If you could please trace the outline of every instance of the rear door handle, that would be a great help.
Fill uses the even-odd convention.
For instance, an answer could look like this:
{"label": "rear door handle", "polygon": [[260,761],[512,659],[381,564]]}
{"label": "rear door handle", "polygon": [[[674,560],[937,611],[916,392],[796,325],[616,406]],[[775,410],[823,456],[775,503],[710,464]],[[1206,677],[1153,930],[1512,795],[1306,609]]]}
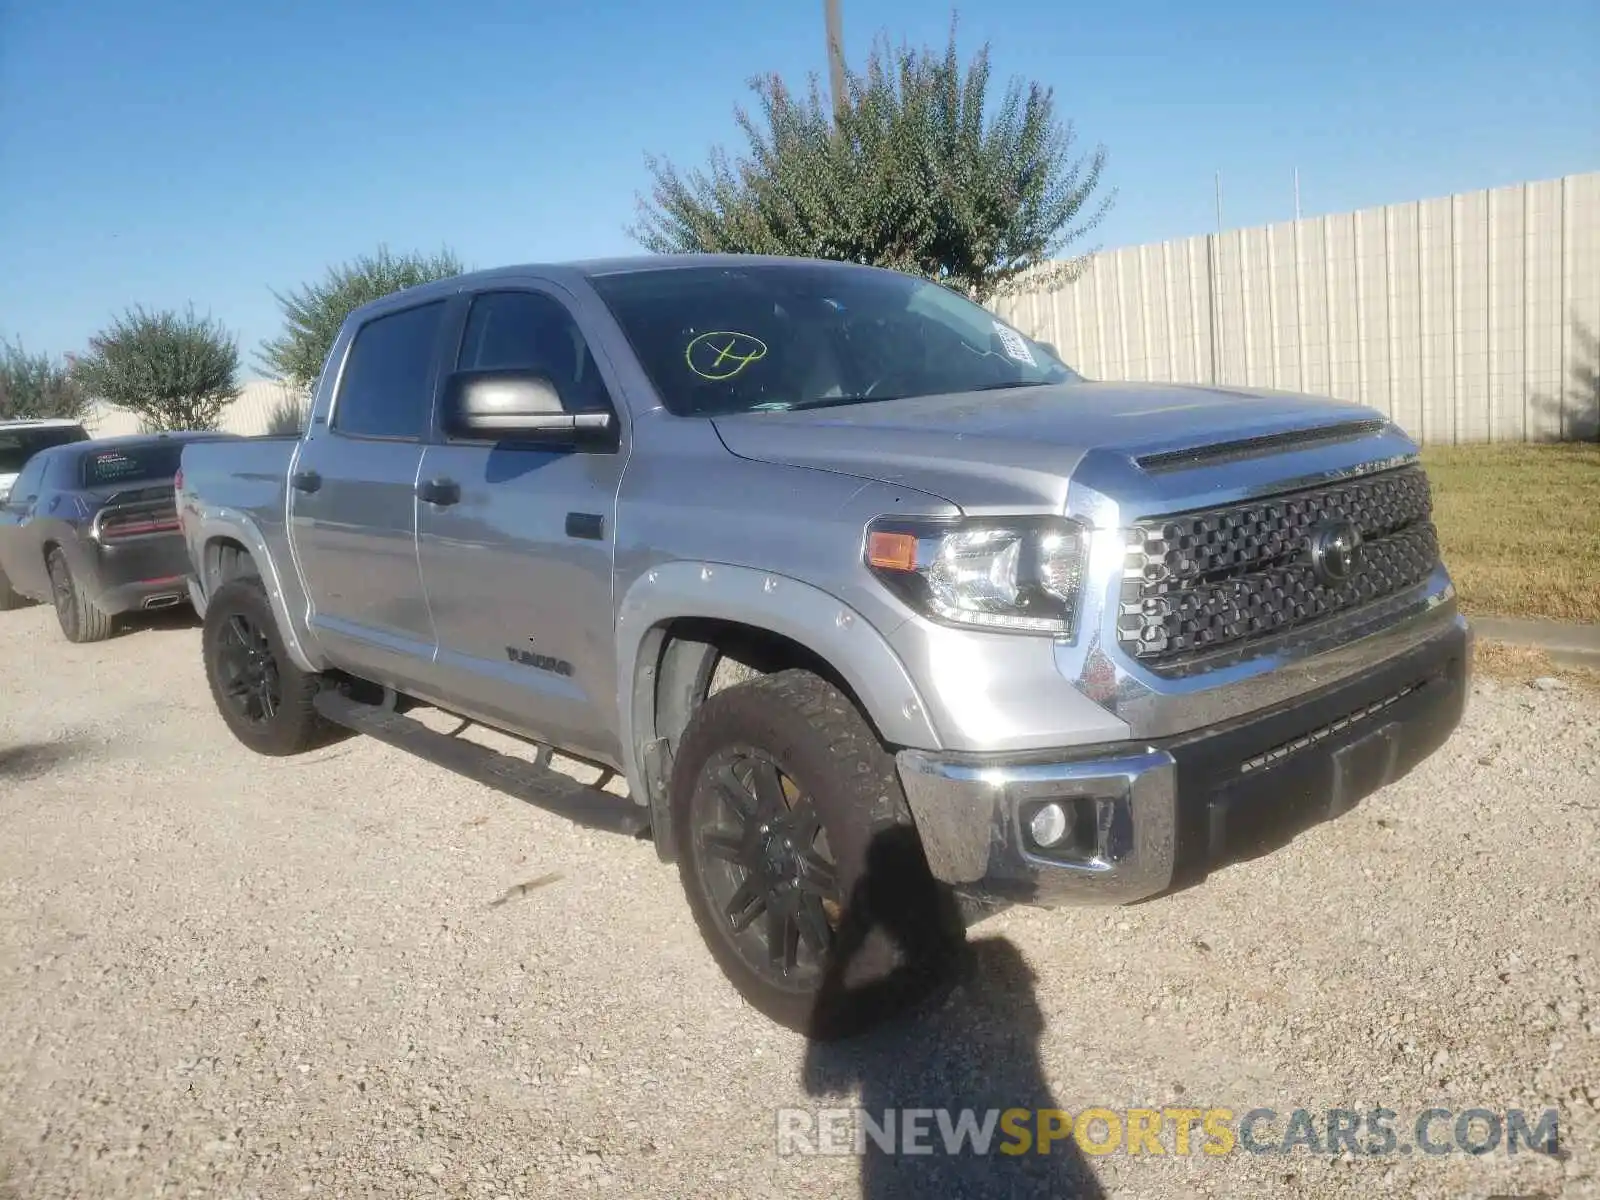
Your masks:
{"label": "rear door handle", "polygon": [[455,481],[441,478],[419,483],[416,489],[417,497],[427,503],[439,506],[453,505],[460,500],[460,487]]}
{"label": "rear door handle", "polygon": [[306,470],[293,473],[290,479],[291,486],[296,490],[307,493],[313,493],[320,489],[322,482],[322,478],[319,473],[313,470]]}

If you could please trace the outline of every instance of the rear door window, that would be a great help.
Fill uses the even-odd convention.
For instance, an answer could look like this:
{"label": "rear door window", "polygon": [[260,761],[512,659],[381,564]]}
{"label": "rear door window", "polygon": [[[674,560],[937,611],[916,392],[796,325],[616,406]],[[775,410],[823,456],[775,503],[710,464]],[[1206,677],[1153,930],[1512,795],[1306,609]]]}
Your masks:
{"label": "rear door window", "polygon": [[333,410],[332,430],[349,436],[420,441],[430,424],[434,380],[433,370],[446,302],[442,300],[374,318],[359,329],[348,353]]}

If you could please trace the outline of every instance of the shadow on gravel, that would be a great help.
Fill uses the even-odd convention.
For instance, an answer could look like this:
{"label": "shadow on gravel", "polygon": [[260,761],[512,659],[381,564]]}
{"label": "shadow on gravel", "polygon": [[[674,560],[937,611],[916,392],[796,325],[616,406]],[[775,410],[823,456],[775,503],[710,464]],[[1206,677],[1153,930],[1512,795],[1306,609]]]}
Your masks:
{"label": "shadow on gravel", "polygon": [[[1054,1196],[1101,1200],[1103,1193],[1070,1135],[1054,1140],[1045,1154],[1034,1143],[1039,1111],[1061,1108],[1051,1094],[1038,1051],[1044,1023],[1034,992],[1035,977],[1017,947],[1001,936],[969,942],[953,896],[928,878],[916,834],[904,829],[881,836],[868,850],[868,867],[847,906],[836,949],[818,999],[815,1035],[808,1043],[802,1076],[809,1095],[845,1098],[858,1086],[865,1130],[860,1185],[865,1200],[908,1197]],[[851,962],[869,943],[874,928],[901,949],[893,972],[859,985],[849,983]],[[880,1013],[899,1004],[908,993],[923,995],[924,1003],[897,1020],[875,1025]],[[1011,1109],[1029,1110],[1025,1118],[1000,1125],[1000,1115]],[[970,1135],[951,1153],[946,1147],[963,1133],[963,1110]],[[912,1110],[933,1110],[920,1116],[908,1134],[905,1117]],[[1019,1153],[1018,1128],[1030,1133],[1025,1152]],[[973,1150],[988,1128],[987,1152]],[[907,1138],[925,1151],[906,1153]]]}
{"label": "shadow on gravel", "polygon": [[0,747],[0,781],[19,781],[35,778],[78,755],[79,747],[73,742],[28,743],[7,747]]}
{"label": "shadow on gravel", "polygon": [[118,638],[151,632],[192,629],[198,630],[203,623],[195,611],[188,603],[148,613],[136,612],[125,614],[118,619],[114,637]]}

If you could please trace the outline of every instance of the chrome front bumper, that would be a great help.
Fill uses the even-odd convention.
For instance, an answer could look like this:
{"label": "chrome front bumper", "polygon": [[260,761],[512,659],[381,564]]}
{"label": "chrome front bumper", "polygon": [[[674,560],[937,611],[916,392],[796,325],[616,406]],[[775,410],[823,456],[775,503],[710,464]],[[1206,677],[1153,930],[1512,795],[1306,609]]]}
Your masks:
{"label": "chrome front bumper", "polygon": [[[907,749],[896,756],[899,773],[934,876],[968,894],[1035,904],[1126,903],[1161,892],[1195,867],[1202,870],[1226,858],[1231,840],[1258,817],[1289,809],[1313,821],[1337,815],[1403,774],[1442,745],[1461,719],[1470,673],[1471,633],[1464,618],[1453,614],[1428,637],[1355,675],[1237,718],[1169,737],[1047,754],[1008,755],[942,754]],[[1027,825],[1040,804],[1058,802],[1070,816],[1066,842],[1046,851],[1033,841]]]}
{"label": "chrome front bumper", "polygon": [[[946,759],[920,751],[901,751],[896,760],[931,869],[936,877],[970,893],[1029,902],[1121,903],[1155,894],[1168,886],[1175,868],[1178,827],[1176,761],[1166,751],[1151,749],[1142,753],[1081,761],[998,764]],[[1026,829],[1031,810],[1046,802],[1060,802],[1075,819],[1071,852],[1053,855],[1035,848]]]}

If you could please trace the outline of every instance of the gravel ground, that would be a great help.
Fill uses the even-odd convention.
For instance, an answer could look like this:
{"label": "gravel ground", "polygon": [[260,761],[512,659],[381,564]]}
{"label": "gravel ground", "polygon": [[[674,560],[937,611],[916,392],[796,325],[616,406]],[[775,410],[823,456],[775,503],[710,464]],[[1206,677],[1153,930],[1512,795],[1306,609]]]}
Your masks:
{"label": "gravel ground", "polygon": [[980,972],[933,1010],[857,1045],[819,1051],[747,1011],[699,943],[672,871],[646,845],[582,831],[370,741],[352,740],[297,760],[256,759],[233,742],[209,702],[193,627],[177,621],[88,648],[64,644],[47,609],[0,616],[0,1196],[532,1196],[598,1190],[617,1195],[880,1195],[1026,1187],[1018,1172],[1062,1160],[779,1156],[775,1110],[848,1105],[1146,1107],[1392,1108],[1407,1122],[1426,1107],[1560,1109],[1562,1155],[1110,1155],[1086,1160],[1101,1193],[1120,1196],[1600,1196],[1600,901],[1595,884],[1600,797],[1600,697],[1481,679],[1454,742],[1410,777],[1274,854],[1230,867],[1184,893],[1127,909],[1002,913],[972,931]]}

